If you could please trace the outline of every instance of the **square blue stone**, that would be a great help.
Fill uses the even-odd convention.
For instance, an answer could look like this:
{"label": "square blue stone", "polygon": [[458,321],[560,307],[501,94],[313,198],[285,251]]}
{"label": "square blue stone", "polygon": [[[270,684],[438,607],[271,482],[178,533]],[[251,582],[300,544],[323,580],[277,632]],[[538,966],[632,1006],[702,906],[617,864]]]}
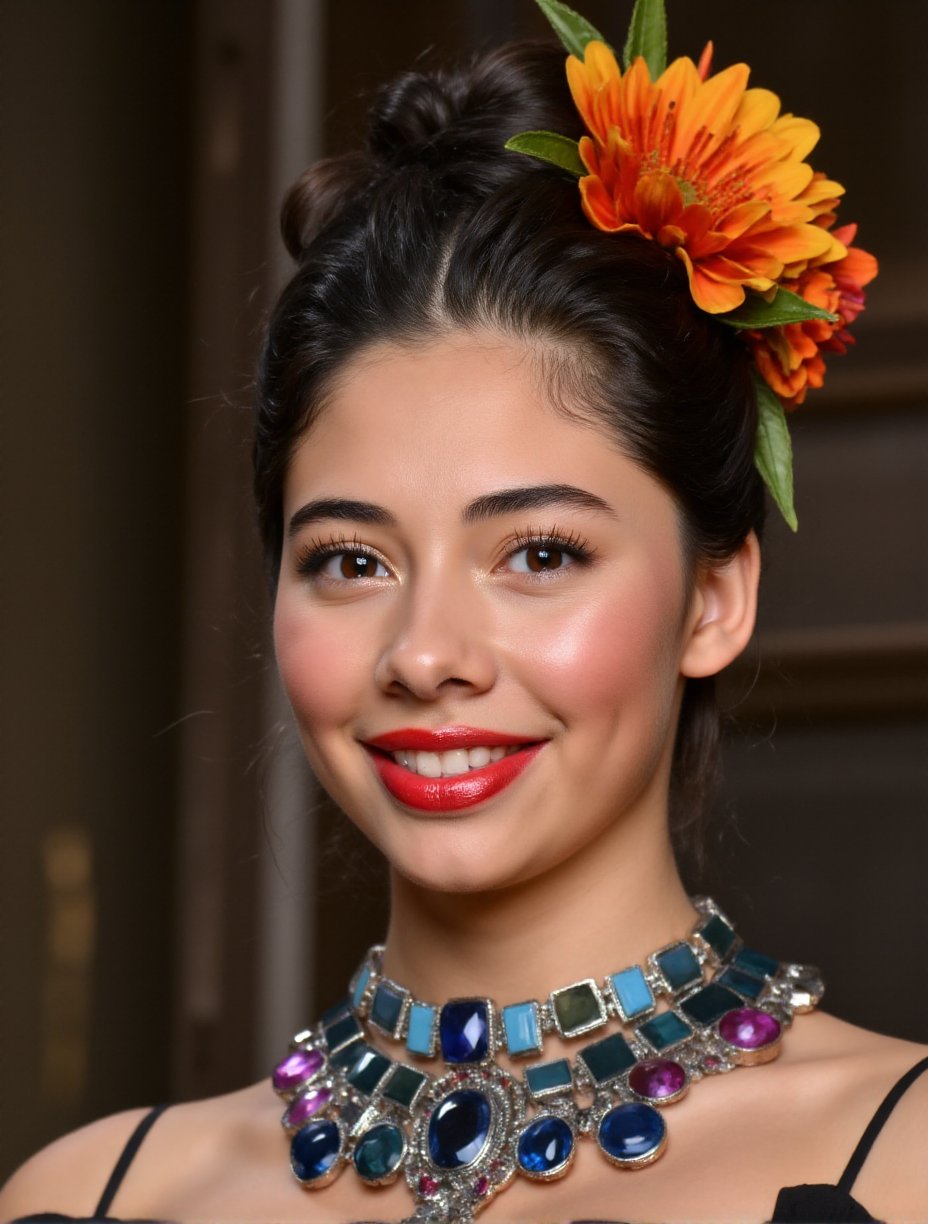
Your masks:
{"label": "square blue stone", "polygon": [[733,966],[729,966],[716,980],[721,984],[734,990],[752,1002],[757,1000],[766,985],[765,980],[743,971]]}
{"label": "square blue stone", "polygon": [[736,937],[734,930],[718,915],[713,915],[699,931],[700,936],[713,950],[720,959],[724,959],[730,951],[735,941]]}
{"label": "square blue stone", "polygon": [[437,1011],[433,1006],[417,1002],[413,1002],[409,1010],[406,1045],[407,1050],[411,1053],[426,1057],[433,1056],[435,1045],[435,1035]]}
{"label": "square blue stone", "polygon": [[481,999],[457,999],[444,1003],[439,1016],[439,1039],[442,1057],[448,1064],[477,1063],[487,1057],[490,1052],[490,1022],[489,1001]]}
{"label": "square blue stone", "polygon": [[542,1048],[542,1038],[540,1029],[537,1003],[531,1001],[503,1007],[501,1014],[508,1053],[513,1056],[520,1056],[539,1052]]}
{"label": "square blue stone", "polygon": [[680,942],[656,954],[654,958],[662,974],[672,991],[676,992],[702,980],[702,971],[698,960],[688,943]]}
{"label": "square blue stone", "polygon": [[572,1089],[572,1081],[570,1065],[567,1059],[559,1059],[550,1062],[537,1064],[526,1068],[524,1075],[525,1081],[532,1096],[538,1099]]}
{"label": "square blue stone", "polygon": [[371,967],[366,963],[362,964],[357,973],[351,995],[351,1003],[354,1009],[359,1009],[367,984],[370,980],[372,972]]}
{"label": "square blue stone", "polygon": [[637,1027],[636,1031],[657,1053],[673,1047],[693,1033],[691,1026],[673,1012],[668,1011],[659,1014],[652,1019]]}
{"label": "square blue stone", "polygon": [[681,1010],[695,1023],[703,1027],[711,1025],[726,1012],[742,1006],[742,1000],[732,991],[717,982],[712,982],[677,1004]]}
{"label": "square blue stone", "polygon": [[624,1037],[620,1034],[613,1034],[578,1051],[578,1058],[583,1062],[596,1085],[602,1086],[615,1080],[625,1071],[636,1063],[636,1058]]}
{"label": "square blue stone", "polygon": [[654,1004],[654,996],[641,968],[634,966],[612,975],[609,980],[621,1014],[626,1021],[630,1021],[650,1011]]}
{"label": "square blue stone", "polygon": [[346,1075],[348,1082],[359,1091],[367,1095],[372,1093],[393,1065],[391,1060],[368,1044],[361,1048],[355,1061]]}
{"label": "square blue stone", "polygon": [[753,975],[768,978],[774,976],[779,968],[779,962],[764,954],[748,948],[742,948],[734,958],[733,964],[739,968]]}
{"label": "square blue stone", "polygon": [[354,1016],[349,1013],[326,1027],[324,1031],[329,1051],[333,1054],[345,1045],[357,1040],[363,1036],[361,1028]]}
{"label": "square blue stone", "polygon": [[373,1023],[384,1032],[391,1036],[396,1036],[404,1004],[408,996],[406,992],[393,986],[387,982],[383,981],[378,984],[371,1006],[370,1018]]}

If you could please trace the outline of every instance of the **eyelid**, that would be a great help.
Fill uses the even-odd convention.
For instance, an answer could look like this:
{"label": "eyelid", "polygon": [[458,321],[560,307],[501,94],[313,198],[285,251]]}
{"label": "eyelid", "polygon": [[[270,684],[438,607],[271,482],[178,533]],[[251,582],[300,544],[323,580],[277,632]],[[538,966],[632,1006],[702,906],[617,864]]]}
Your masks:
{"label": "eyelid", "polygon": [[[322,567],[331,559],[342,554],[351,554],[369,557],[389,571],[392,577],[392,568],[377,550],[362,542],[356,532],[351,538],[342,534],[323,540],[315,536],[296,549],[294,566],[297,573],[305,578],[321,580],[325,577],[321,573]],[[332,582],[357,583],[366,579],[343,579],[327,578]],[[383,581],[382,576],[376,576],[378,581]]]}

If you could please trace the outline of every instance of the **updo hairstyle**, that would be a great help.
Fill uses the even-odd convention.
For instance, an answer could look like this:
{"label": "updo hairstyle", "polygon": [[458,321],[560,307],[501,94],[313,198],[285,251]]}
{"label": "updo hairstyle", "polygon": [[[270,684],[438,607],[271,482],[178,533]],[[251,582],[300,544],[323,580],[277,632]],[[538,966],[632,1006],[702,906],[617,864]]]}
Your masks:
{"label": "updo hairstyle", "polygon": [[[282,227],[287,248],[299,266],[270,317],[258,373],[254,479],[258,516],[272,590],[279,574],[283,535],[282,488],[291,453],[324,407],[333,379],[351,358],[378,341],[415,346],[457,329],[491,329],[539,352],[553,408],[599,426],[629,457],[664,486],[676,503],[690,577],[698,564],[725,562],[763,521],[765,497],[753,460],[757,416],[748,355],[736,335],[693,306],[682,263],[652,240],[600,232],[583,216],[575,178],[503,147],[515,132],[544,129],[578,138],[583,132],[566,84],[563,52],[554,45],[517,42],[485,55],[458,69],[407,73],[383,89],[372,107],[366,149],[319,161],[293,186],[283,206]],[[712,678],[687,680],[675,749],[671,785],[671,822],[677,846],[692,849],[716,778],[719,726]]]}

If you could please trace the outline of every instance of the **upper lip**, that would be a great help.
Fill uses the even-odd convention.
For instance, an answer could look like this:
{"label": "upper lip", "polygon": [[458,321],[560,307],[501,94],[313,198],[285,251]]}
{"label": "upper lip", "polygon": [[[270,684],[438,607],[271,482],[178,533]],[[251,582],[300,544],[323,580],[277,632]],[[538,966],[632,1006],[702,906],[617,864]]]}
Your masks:
{"label": "upper lip", "polygon": [[503,732],[463,726],[451,726],[432,730],[417,728],[405,728],[392,731],[364,740],[367,745],[389,752],[404,750],[429,751],[436,752],[477,747],[509,746],[539,742],[539,737],[522,736]]}

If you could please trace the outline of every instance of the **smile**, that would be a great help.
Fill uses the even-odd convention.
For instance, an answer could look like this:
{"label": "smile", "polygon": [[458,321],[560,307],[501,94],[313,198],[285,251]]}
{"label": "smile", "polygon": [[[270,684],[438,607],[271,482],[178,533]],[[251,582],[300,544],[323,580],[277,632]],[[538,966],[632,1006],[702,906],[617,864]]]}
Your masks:
{"label": "smile", "polygon": [[433,732],[416,729],[388,733],[364,744],[383,785],[391,795],[405,805],[418,810],[451,812],[475,805],[499,793],[515,781],[535,758],[545,743],[511,735],[455,727]]}

